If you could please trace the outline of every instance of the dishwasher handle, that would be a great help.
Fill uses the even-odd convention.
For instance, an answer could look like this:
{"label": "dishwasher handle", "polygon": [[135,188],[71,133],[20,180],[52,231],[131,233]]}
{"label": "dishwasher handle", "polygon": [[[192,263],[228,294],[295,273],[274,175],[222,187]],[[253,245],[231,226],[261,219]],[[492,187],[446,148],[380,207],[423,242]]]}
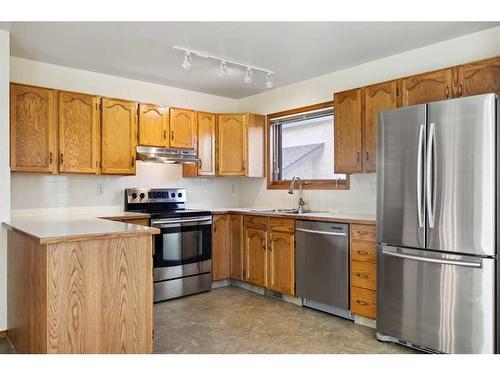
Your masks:
{"label": "dishwasher handle", "polygon": [[332,232],[315,230],[300,228],[296,228],[295,230],[297,231],[309,233],[321,234],[326,235],[341,236],[346,237],[347,235],[347,233],[343,232]]}

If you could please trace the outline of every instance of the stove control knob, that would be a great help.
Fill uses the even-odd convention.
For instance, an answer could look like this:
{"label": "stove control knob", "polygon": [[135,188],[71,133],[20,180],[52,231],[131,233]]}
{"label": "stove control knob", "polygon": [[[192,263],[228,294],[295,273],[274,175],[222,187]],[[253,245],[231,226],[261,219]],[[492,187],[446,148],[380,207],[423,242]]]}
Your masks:
{"label": "stove control knob", "polygon": [[141,200],[145,198],[145,194],[144,193],[140,193],[139,197],[140,197]]}
{"label": "stove control knob", "polygon": [[132,196],[132,198],[134,201],[137,197],[137,193],[132,193],[131,198]]}
{"label": "stove control knob", "polygon": [[178,197],[181,198],[182,197],[182,193],[178,193]]}
{"label": "stove control knob", "polygon": [[175,193],[171,193],[171,197],[174,198],[175,198]]}

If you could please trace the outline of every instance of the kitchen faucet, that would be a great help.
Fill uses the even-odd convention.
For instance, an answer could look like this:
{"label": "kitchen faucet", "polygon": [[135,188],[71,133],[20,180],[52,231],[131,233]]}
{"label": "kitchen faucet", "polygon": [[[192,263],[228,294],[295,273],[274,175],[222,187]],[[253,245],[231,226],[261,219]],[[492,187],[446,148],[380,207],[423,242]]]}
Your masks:
{"label": "kitchen faucet", "polygon": [[302,186],[304,185],[308,185],[309,183],[305,181],[304,181],[298,176],[294,176],[291,180],[290,188],[288,192],[289,194],[293,194],[294,192],[294,185],[295,181],[298,181],[299,187],[299,194],[298,209],[298,213],[301,214],[304,212],[304,208],[305,204],[304,200],[302,198]]}

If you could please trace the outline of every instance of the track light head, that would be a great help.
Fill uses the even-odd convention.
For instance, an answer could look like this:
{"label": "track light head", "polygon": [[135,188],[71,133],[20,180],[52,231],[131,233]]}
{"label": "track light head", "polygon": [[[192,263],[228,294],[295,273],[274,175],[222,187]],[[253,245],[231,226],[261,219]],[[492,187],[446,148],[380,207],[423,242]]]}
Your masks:
{"label": "track light head", "polygon": [[189,51],[186,51],[185,54],[183,63],[181,65],[185,70],[189,70],[192,66],[192,60],[191,55]]}
{"label": "track light head", "polygon": [[267,73],[266,78],[266,87],[269,89],[273,88],[273,80],[272,73]]}
{"label": "track light head", "polygon": [[221,60],[220,68],[219,73],[220,76],[224,76],[227,75],[228,71],[227,65],[225,60]]}
{"label": "track light head", "polygon": [[253,70],[249,67],[247,67],[245,73],[244,82],[248,84],[252,82],[253,80]]}

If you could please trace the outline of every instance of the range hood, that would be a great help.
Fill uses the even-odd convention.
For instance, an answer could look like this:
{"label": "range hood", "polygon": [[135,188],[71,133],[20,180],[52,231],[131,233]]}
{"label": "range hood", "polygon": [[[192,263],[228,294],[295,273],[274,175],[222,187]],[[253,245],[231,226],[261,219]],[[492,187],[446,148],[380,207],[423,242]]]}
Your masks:
{"label": "range hood", "polygon": [[149,162],[168,164],[195,164],[201,162],[196,156],[196,149],[190,149],[164,148],[137,146],[136,150],[137,154],[137,159],[142,161]]}

